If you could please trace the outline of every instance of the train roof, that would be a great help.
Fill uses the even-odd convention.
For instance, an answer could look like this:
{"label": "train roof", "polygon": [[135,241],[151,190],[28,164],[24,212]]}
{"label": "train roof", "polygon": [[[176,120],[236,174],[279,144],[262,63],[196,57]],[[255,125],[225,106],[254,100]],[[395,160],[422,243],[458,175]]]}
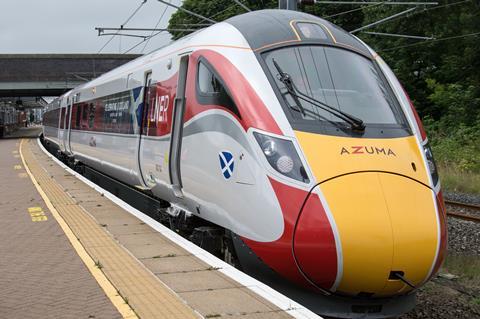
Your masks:
{"label": "train roof", "polygon": [[[340,47],[357,52],[367,57],[372,58],[369,48],[354,36],[337,26],[325,20],[312,15],[296,11],[273,9],[250,12],[230,18],[224,21],[197,31],[152,52],[146,55],[142,56],[106,73],[101,76],[66,93],[60,99],[74,93],[87,90],[114,80],[123,74],[130,73],[182,48],[207,45],[229,45],[233,47],[249,48],[257,53],[274,48],[290,44],[294,45],[310,43],[328,45]],[[314,31],[315,37],[306,37],[301,26],[302,22],[316,26]]]}
{"label": "train roof", "polygon": [[[366,56],[371,57],[369,49],[360,41],[356,37],[339,27],[327,21],[316,16],[301,12],[289,10],[270,9],[264,10],[254,11],[233,17],[223,21],[232,25],[240,31],[253,49],[258,51],[290,43],[313,42],[342,47],[356,51]],[[298,26],[301,23],[310,23],[318,25],[323,31],[322,37],[306,37]],[[313,31],[318,32],[318,30]]]}

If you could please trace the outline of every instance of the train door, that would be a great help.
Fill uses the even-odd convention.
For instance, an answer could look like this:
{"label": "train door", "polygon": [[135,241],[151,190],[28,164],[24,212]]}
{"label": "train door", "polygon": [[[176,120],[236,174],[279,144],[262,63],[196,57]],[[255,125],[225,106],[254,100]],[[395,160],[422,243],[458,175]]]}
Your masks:
{"label": "train door", "polygon": [[140,135],[139,142],[138,152],[139,174],[141,177],[141,181],[145,186],[149,188],[154,186],[154,184],[148,177],[148,170],[146,166],[148,161],[148,154],[144,154],[149,151],[148,150],[146,139],[145,137],[149,135],[149,121],[148,116],[150,112],[151,96],[151,91],[150,89],[152,81],[152,72],[148,71],[145,75],[145,80],[143,90],[142,104],[143,104],[141,115]]}
{"label": "train door", "polygon": [[62,99],[60,99],[57,103],[57,105],[56,105],[58,117],[56,117],[56,126],[57,130],[56,135],[56,142],[60,148],[61,146],[61,140],[63,136],[63,132],[61,130],[62,123],[63,119],[62,114]]}
{"label": "train door", "polygon": [[68,128],[71,110],[71,98],[69,97],[68,96],[66,105],[61,109],[61,127],[60,125],[61,131],[61,137],[60,141],[61,145],[61,151],[64,153],[68,153],[67,144],[68,146]]}
{"label": "train door", "polygon": [[67,154],[71,154],[70,136],[71,134],[71,127],[72,111],[74,100],[78,95],[78,94],[74,96],[73,96],[67,106],[67,109],[65,121],[65,131],[64,135],[65,139],[65,151]]}
{"label": "train door", "polygon": [[173,112],[171,139],[169,157],[169,166],[170,180],[175,196],[179,197],[183,197],[182,188],[182,184],[180,166],[182,141],[183,135],[183,125],[185,109],[185,100],[186,84],[188,71],[189,55],[184,55],[180,57],[180,62],[178,80]]}

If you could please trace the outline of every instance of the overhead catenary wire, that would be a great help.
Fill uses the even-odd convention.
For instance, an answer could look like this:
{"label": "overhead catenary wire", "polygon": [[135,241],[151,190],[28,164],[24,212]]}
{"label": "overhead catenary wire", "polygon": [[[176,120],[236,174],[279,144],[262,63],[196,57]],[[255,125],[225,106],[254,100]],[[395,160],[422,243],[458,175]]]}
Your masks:
{"label": "overhead catenary wire", "polygon": [[480,32],[475,32],[477,33],[473,33],[455,36],[440,38],[429,40],[423,42],[419,42],[411,44],[404,45],[386,49],[378,50],[378,52],[384,52],[396,50],[403,48],[413,47],[416,46],[420,45],[429,44],[436,42],[442,41],[446,41],[450,40],[463,38],[475,36],[480,36]]}
{"label": "overhead catenary wire", "polygon": [[99,34],[99,36],[107,36],[111,35],[120,36],[129,37],[142,38],[144,39],[148,36],[135,34],[116,33],[101,33],[103,34]]}
{"label": "overhead catenary wire", "polygon": [[335,17],[358,11],[365,10],[365,9],[374,7],[382,5],[384,3],[376,3],[372,4],[366,4],[366,6],[342,12],[334,14],[327,16],[321,17],[324,19],[332,18]]}
{"label": "overhead catenary wire", "polygon": [[[146,41],[148,41],[153,38],[159,35],[165,31],[159,31],[154,34],[150,35],[146,40],[142,40],[142,41],[136,44],[129,49],[122,53],[125,54],[131,52],[132,50],[136,48],[141,44]],[[234,4],[213,15],[208,18],[211,19],[216,16],[226,11],[234,6],[236,6],[236,4]],[[199,23],[193,23],[191,24],[192,26],[197,25],[205,25],[209,26],[213,24]],[[183,31],[179,34],[184,34],[182,33],[186,31]],[[165,33],[163,34],[167,34],[169,33]],[[196,31],[198,30],[193,30]]]}
{"label": "overhead catenary wire", "polygon": [[373,35],[383,36],[392,37],[405,38],[421,40],[432,40],[435,38],[433,37],[417,36],[413,35],[395,34],[391,33],[373,32],[366,31],[362,31],[362,33]]}
{"label": "overhead catenary wire", "polygon": [[[122,53],[125,54],[131,52],[132,50],[136,48],[140,45],[144,43],[145,43],[144,47],[142,48],[141,53],[143,53],[151,39],[166,31],[152,31],[150,35],[140,42],[139,42],[128,49],[124,52]],[[168,5],[165,5],[164,9],[162,13],[156,23],[154,29],[156,29],[162,20],[166,13],[169,7]],[[167,1],[170,3],[171,1],[172,0]]]}
{"label": "overhead catenary wire", "polygon": [[358,5],[380,4],[391,5],[404,5],[413,6],[411,5],[420,6],[427,6],[438,5],[438,2],[417,2],[395,1],[317,1],[314,3],[329,4],[337,4]]}
{"label": "overhead catenary wire", "polygon": [[413,7],[408,9],[392,15],[377,21],[371,23],[356,29],[355,29],[349,32],[352,33],[352,34],[366,29],[380,24],[391,20],[397,17],[405,15],[417,9],[416,7]]}
{"label": "overhead catenary wire", "polygon": [[[160,23],[165,15],[169,7],[168,5],[165,5],[165,7],[162,13],[156,23],[154,27],[154,29],[157,28]],[[155,31],[151,31],[150,35],[145,41],[144,39],[145,44],[142,49],[141,52],[142,53],[144,52],[150,41]],[[172,0],[169,0],[169,4],[171,1]]]}
{"label": "overhead catenary wire", "polygon": [[251,12],[251,9],[249,8],[239,0],[233,0],[233,1],[244,9],[249,12]]}
{"label": "overhead catenary wire", "polygon": [[169,33],[165,33],[164,31],[161,31],[157,32],[151,36],[147,36],[147,39],[143,40],[140,42],[136,44],[124,52],[122,53],[125,54],[126,54],[130,52],[139,46],[146,41],[155,37],[161,34],[165,35],[169,35]]}
{"label": "overhead catenary wire", "polygon": [[172,7],[191,15],[206,21],[213,23],[217,23],[218,22],[210,18],[208,18],[204,16],[194,12],[186,9],[180,6],[175,5],[163,0],[156,0],[158,1]]}
{"label": "overhead catenary wire", "polygon": [[231,8],[238,6],[235,4],[233,4],[224,9],[209,17],[211,19],[212,19],[230,9],[233,9]]}
{"label": "overhead catenary wire", "polygon": [[[450,7],[462,4],[469,2],[471,2],[474,0],[463,0],[457,2],[445,4],[444,5],[436,6],[428,8],[425,8],[421,10],[417,10],[417,11],[411,13],[408,17],[412,17],[418,15],[418,14],[427,12],[443,8]],[[390,21],[394,21],[398,19],[405,18],[403,17],[397,17],[395,18],[390,20]]]}
{"label": "overhead catenary wire", "polygon": [[[98,29],[100,34],[98,35],[106,35],[102,32],[107,31],[157,31],[196,31],[196,29],[180,28],[117,28],[103,27],[101,28],[96,28]],[[120,32],[119,36],[123,35]]]}
{"label": "overhead catenary wire", "polygon": [[[141,8],[147,1],[148,0],[142,0],[142,2],[134,11],[125,21],[121,26],[123,27],[125,25],[136,15]],[[118,31],[117,34],[112,35],[110,39],[103,45],[97,53],[97,54],[101,53],[106,46],[111,42],[120,31]]]}
{"label": "overhead catenary wire", "polygon": [[[126,54],[130,52],[136,48],[140,45],[145,42],[147,42],[151,39],[163,33],[163,34],[167,34],[169,33],[164,33],[162,32],[164,31],[159,31],[155,33],[148,36],[146,40],[143,40],[133,46],[124,52],[122,54]],[[233,8],[237,6],[237,5],[238,4],[234,3],[233,4],[216,13],[209,17],[208,18],[208,19],[212,19],[219,15],[220,15]],[[200,22],[198,23],[190,23],[187,25],[192,26],[199,26],[206,27],[211,25],[214,23],[210,23]],[[143,53],[144,49],[145,49],[146,45],[145,45],[141,52]],[[183,30],[179,35],[183,34]],[[162,2],[163,4],[163,1],[159,1]]]}

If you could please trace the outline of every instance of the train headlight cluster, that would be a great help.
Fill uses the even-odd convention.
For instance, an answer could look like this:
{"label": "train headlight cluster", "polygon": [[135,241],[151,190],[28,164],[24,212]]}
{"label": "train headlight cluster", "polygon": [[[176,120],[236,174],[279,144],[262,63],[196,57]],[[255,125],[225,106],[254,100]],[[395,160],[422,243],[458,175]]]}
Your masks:
{"label": "train headlight cluster", "polygon": [[276,151],[276,146],[275,142],[271,139],[267,139],[263,144],[262,146],[262,150],[267,157],[271,157],[271,156],[275,155]]}
{"label": "train headlight cluster", "polygon": [[270,165],[278,172],[284,175],[299,181],[308,183],[309,179],[293,144],[292,141],[278,138],[254,132],[254,135]]}
{"label": "train headlight cluster", "polygon": [[429,145],[427,143],[424,147],[424,150],[430,174],[431,174],[433,185],[437,185],[439,178],[437,168],[434,159],[432,151]]}

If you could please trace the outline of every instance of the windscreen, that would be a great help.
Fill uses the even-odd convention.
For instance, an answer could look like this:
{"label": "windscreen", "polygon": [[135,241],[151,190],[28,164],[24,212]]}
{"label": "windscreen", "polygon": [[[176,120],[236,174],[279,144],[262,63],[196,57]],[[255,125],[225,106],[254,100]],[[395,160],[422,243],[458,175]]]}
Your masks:
{"label": "windscreen", "polygon": [[[319,46],[298,46],[283,48],[265,53],[263,56],[278,88],[283,96],[288,106],[287,110],[296,121],[304,121],[341,122],[342,120],[321,108],[303,100],[294,99],[280,79],[278,69],[274,66],[273,59],[280,66],[283,72],[288,74],[295,86],[296,90],[332,107],[361,119],[368,128],[368,124],[388,126],[406,126],[406,121],[400,107],[386,81],[372,61],[358,54],[339,48]],[[299,112],[303,108],[306,112]]]}

